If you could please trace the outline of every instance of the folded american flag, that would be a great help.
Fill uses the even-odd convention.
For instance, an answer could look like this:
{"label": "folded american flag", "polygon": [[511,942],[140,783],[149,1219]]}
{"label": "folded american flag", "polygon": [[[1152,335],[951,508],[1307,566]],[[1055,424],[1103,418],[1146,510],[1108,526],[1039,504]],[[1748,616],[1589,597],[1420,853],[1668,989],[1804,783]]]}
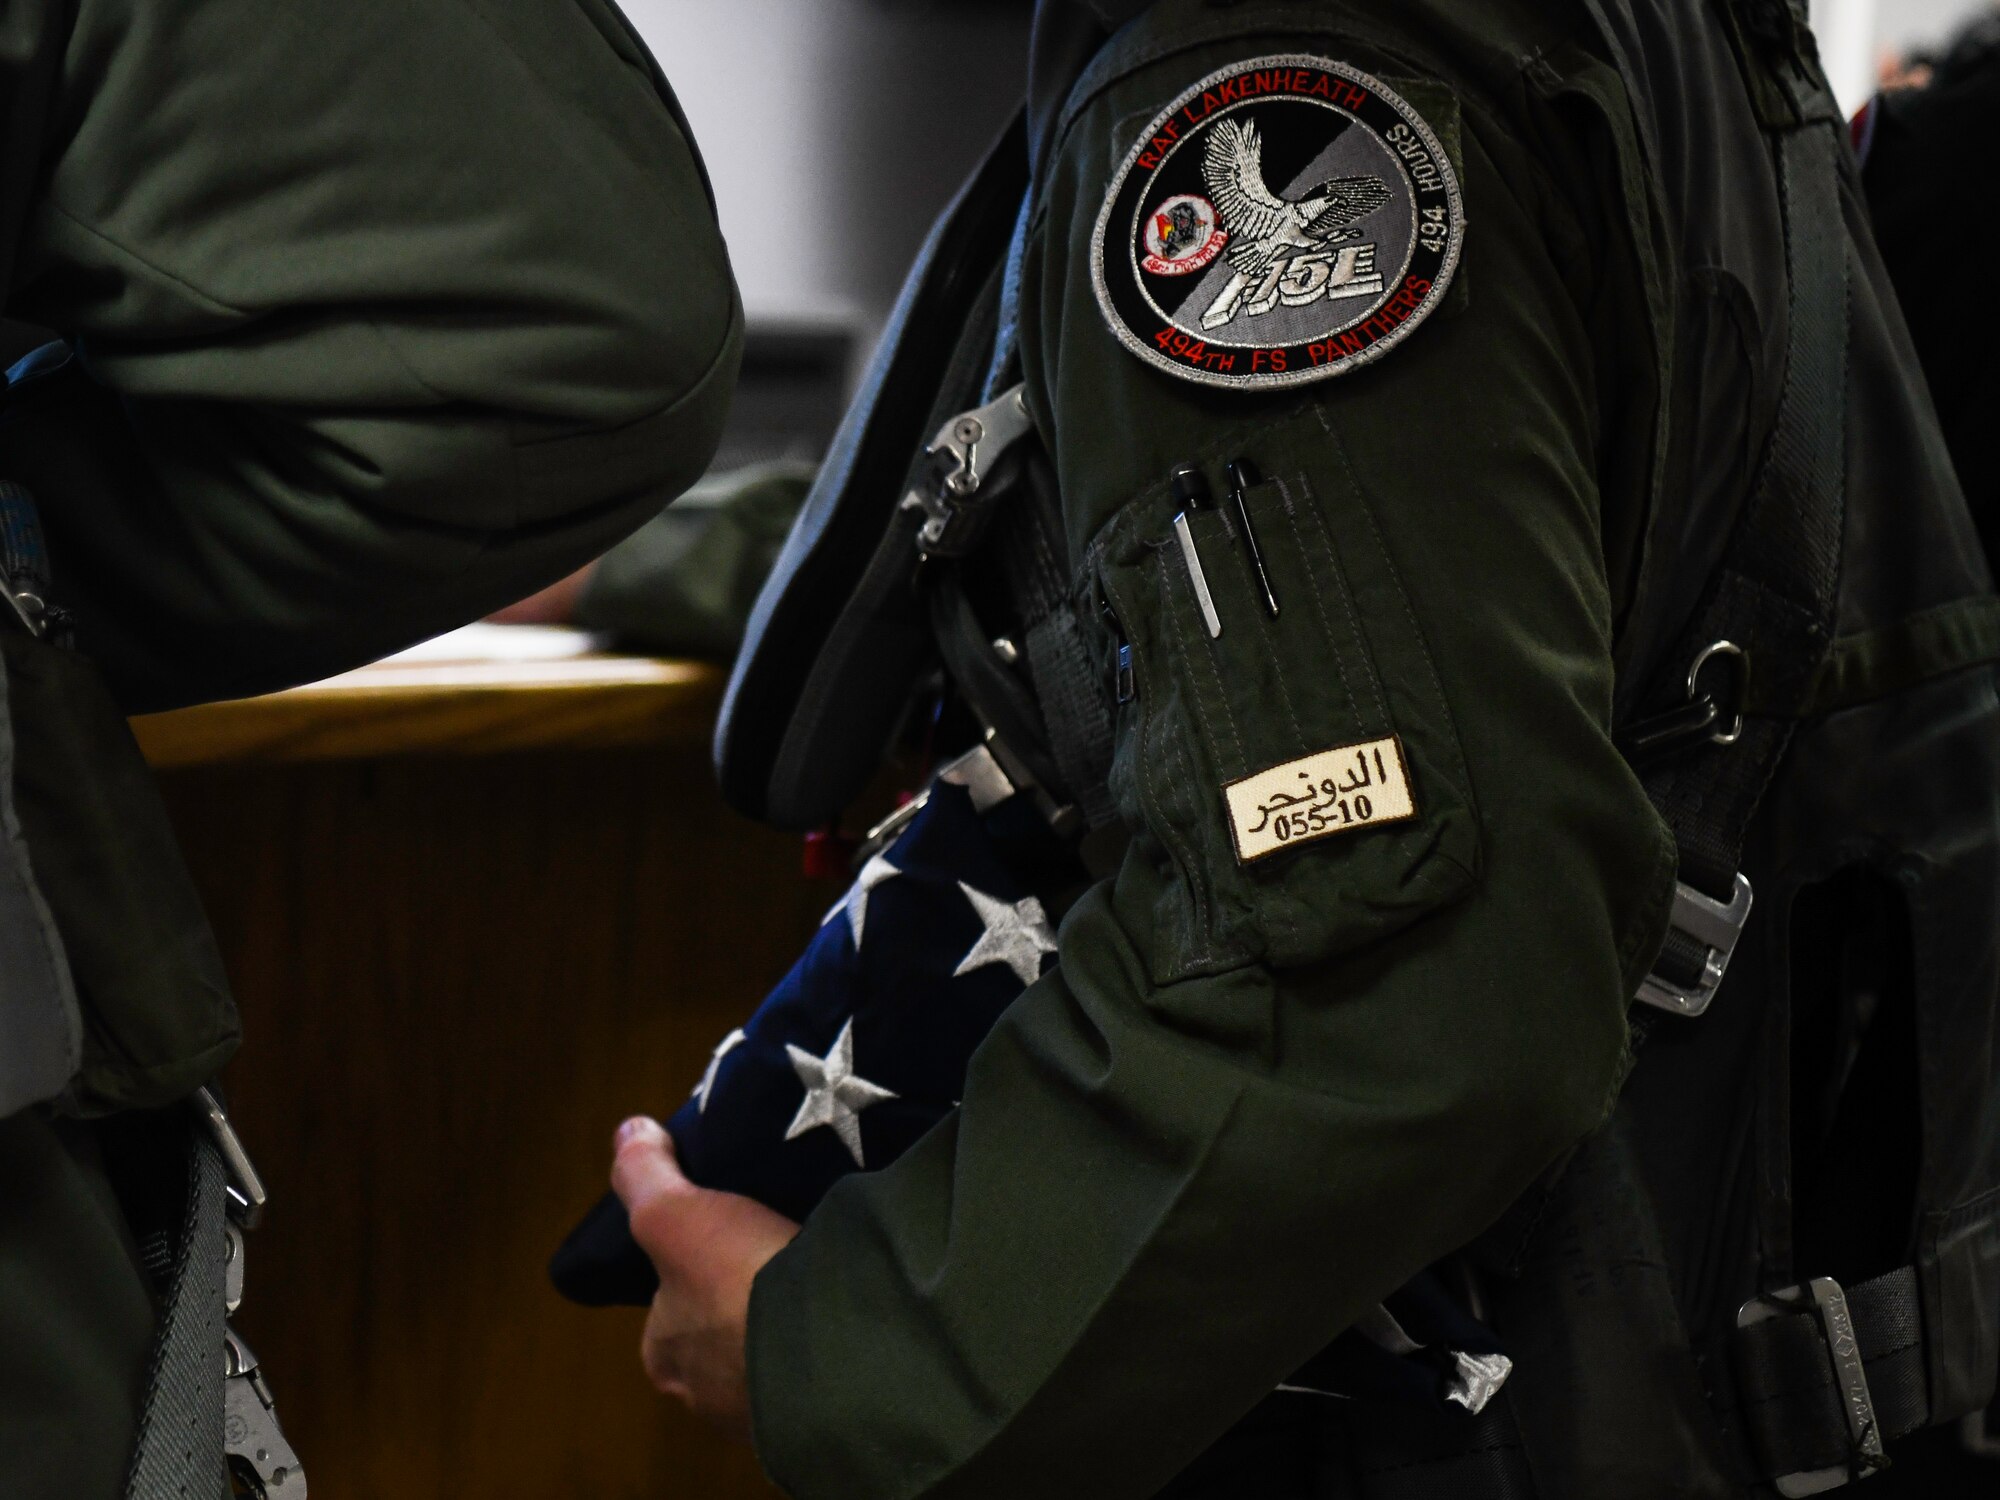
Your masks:
{"label": "folded american flag", "polygon": [[[866,864],[791,970],[743,1026],[722,1039],[690,1097],[667,1122],[683,1172],[699,1185],[746,1195],[801,1220],[839,1177],[889,1164],[958,1104],[971,1054],[1009,1003],[1053,961],[1056,944],[1048,915],[1029,884],[1068,858],[1023,795],[980,813],[966,787],[940,779],[905,832]],[[1311,1361],[1285,1387],[1330,1395],[1481,1408],[1510,1368],[1496,1341],[1426,1274],[1413,1282]],[[622,1205],[608,1194],[571,1234],[550,1263],[559,1292],[584,1305],[647,1304],[657,1284],[652,1266],[629,1234]]]}

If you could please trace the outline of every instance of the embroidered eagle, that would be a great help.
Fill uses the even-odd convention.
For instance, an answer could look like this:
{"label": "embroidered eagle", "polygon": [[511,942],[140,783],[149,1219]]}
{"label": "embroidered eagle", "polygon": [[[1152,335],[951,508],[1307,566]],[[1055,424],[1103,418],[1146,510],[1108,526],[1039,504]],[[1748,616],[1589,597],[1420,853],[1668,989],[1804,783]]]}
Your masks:
{"label": "embroidered eagle", "polygon": [[1263,174],[1261,138],[1254,122],[1232,119],[1221,122],[1207,140],[1201,171],[1209,192],[1231,237],[1228,259],[1237,270],[1254,279],[1260,277],[1289,252],[1314,250],[1360,236],[1353,223],[1389,203],[1392,193],[1382,178],[1371,175],[1328,179],[1294,202],[1281,199],[1270,191]]}

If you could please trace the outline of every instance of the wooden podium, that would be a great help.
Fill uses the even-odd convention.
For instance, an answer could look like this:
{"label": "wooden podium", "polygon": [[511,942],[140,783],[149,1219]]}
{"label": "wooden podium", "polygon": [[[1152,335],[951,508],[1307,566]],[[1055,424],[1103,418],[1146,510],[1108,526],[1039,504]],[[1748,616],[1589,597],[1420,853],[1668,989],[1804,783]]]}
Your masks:
{"label": "wooden podium", "polygon": [[543,1265],[568,1226],[603,1191],[612,1129],[627,1113],[669,1113],[699,1078],[711,1050],[789,966],[838,890],[801,879],[798,845],[721,807],[707,761],[721,674],[705,666],[576,652],[573,641],[470,633],[310,688],[134,720],[215,923],[244,1014],[245,1045],[225,1077],[234,1118],[273,1195],[265,1226],[249,1237],[242,1331],[260,1356],[316,1500],[771,1497],[754,1457],[655,1396],[637,1364],[639,1312],[573,1308],[548,1288]]}

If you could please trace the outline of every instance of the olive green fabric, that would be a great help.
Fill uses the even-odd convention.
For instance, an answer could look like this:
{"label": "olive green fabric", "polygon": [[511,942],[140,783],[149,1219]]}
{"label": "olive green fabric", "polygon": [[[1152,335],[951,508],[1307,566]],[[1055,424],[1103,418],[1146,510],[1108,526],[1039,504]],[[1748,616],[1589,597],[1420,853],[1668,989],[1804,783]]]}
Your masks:
{"label": "olive green fabric", "polygon": [[184,1099],[219,1071],[241,1039],[238,1017],[213,937],[141,753],[91,662],[81,654],[9,630],[0,636],[14,740],[12,794],[27,845],[33,877],[54,918],[78,997],[83,1028],[80,1068],[61,1101],[71,1113],[93,1115],[128,1109],[157,1109]]}
{"label": "olive green fabric", "polygon": [[656,653],[726,663],[733,659],[757,597],[811,485],[814,467],[800,462],[776,462],[709,476],[598,561],[576,609],[580,624],[610,632],[623,644]]}
{"label": "olive green fabric", "polygon": [[[9,393],[0,421],[0,473],[34,493],[50,543],[56,593],[114,694],[109,700],[59,660],[9,648],[28,861],[45,883],[84,1001],[85,1107],[145,1104],[214,1068],[233,1044],[234,1018],[170,848],[122,741],[71,742],[73,730],[118,735],[115,713],[264,690],[352,666],[520,597],[603,552],[701,474],[717,442],[740,349],[741,314],[702,170],[658,70],[609,0],[303,0],[274,7],[243,0],[31,0],[0,11],[0,269],[8,317],[56,331],[75,353]],[[114,1201],[75,1128],[20,1113],[0,1124],[0,1491],[9,1500],[111,1500],[121,1489],[151,1316]]]}
{"label": "olive green fabric", "polygon": [[152,1338],[153,1310],[147,1280],[89,1125],[20,1114],[0,1122],[0,1493],[12,1500],[118,1500],[122,1495]]}
{"label": "olive green fabric", "polygon": [[[758,1449],[775,1480],[802,1500],[1149,1495],[1371,1303],[1487,1226],[1540,1170],[1600,1121],[1625,1071],[1627,1003],[1661,939],[1674,877],[1668,835],[1610,741],[1614,585],[1630,571],[1651,475],[1643,464],[1600,463],[1602,335],[1631,309],[1602,309],[1591,235],[1528,137],[1519,58],[1546,53],[1602,83],[1574,18],[1521,7],[1485,7],[1477,27],[1444,7],[1207,5],[1162,0],[1090,65],[1057,132],[1025,256],[1021,342],[1031,403],[1058,470],[1079,603],[1101,586],[1133,647],[1138,693],[1120,715],[1112,789],[1134,841],[1119,873],[1068,913],[1056,968],[1012,1006],[973,1060],[961,1111],[890,1168],[840,1183],[755,1283],[749,1370]],[[1114,342],[1092,295],[1089,240],[1114,167],[1155,111],[1217,67],[1286,51],[1320,53],[1375,73],[1457,141],[1468,223],[1461,294],[1373,367],[1292,394],[1205,390],[1151,370]],[[1392,732],[1408,749],[1418,817],[1245,868],[1232,855],[1220,788],[1248,770]],[[1219,487],[1224,462],[1250,456],[1269,480],[1250,500],[1284,609],[1267,621],[1221,514],[1200,515],[1196,532],[1225,632],[1202,630],[1172,543],[1168,471],[1191,460]],[[1582,176],[1576,198],[1616,202],[1617,185]],[[1605,536],[1629,549],[1607,568]]]}
{"label": "olive green fabric", "polygon": [[[1987,596],[1936,606],[1888,626],[1836,639],[1813,689],[1811,712],[1819,713],[1887,697],[1935,677],[2000,660],[2000,600]],[[1754,676],[1746,691],[1746,707],[1754,713],[1757,684]]]}
{"label": "olive green fabric", "polygon": [[0,1013],[0,1119],[60,1094],[76,1074],[83,1054],[84,1024],[57,922],[34,876],[15,798],[10,793],[15,780],[17,743],[10,714],[12,693],[5,672],[0,670],[0,995],[6,998]]}
{"label": "olive green fabric", "polygon": [[60,589],[81,614],[86,642],[131,708],[261,690],[353,665],[518,597],[605,549],[701,474],[723,418],[740,342],[740,311],[698,163],[640,47],[603,0],[260,5],[238,0],[169,7],[87,0],[10,8],[5,26],[32,55],[12,81],[0,34],[0,85],[46,95],[6,142],[19,199],[0,191],[0,244],[12,248],[10,313],[72,339],[88,384],[0,435],[0,468],[42,500]]}

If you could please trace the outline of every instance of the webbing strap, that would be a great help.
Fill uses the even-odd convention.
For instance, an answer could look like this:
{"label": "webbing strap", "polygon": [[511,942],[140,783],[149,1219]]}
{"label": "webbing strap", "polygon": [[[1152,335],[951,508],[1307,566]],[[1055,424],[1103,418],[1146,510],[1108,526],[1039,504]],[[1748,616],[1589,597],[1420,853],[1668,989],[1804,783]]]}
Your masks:
{"label": "webbing strap", "polygon": [[928,600],[935,639],[951,680],[984,728],[994,732],[1035,783],[1057,796],[1062,788],[1059,774],[1047,748],[1049,742],[1040,707],[1027,682],[1006,665],[993,648],[955,565],[941,567],[930,585]]}
{"label": "webbing strap", "polygon": [[[1018,454],[990,484],[1015,491],[1003,496],[981,561],[997,564],[1021,636],[1018,642],[1027,670],[1025,680],[994,658],[990,641],[965,593],[965,579],[955,566],[940,567],[932,584],[932,615],[941,653],[959,690],[988,727],[995,729],[1051,796],[1075,807],[1091,830],[1114,824],[1117,814],[1107,783],[1115,735],[1115,709],[1070,597],[1065,535],[1050,468],[1039,452]],[[988,400],[1019,379],[1018,341],[1022,269],[1034,202],[1032,190],[1021,199],[1002,273],[995,329],[983,395]]]}
{"label": "webbing strap", "polygon": [[[1947,674],[2000,661],[2000,596],[1975,596],[1932,608],[1885,626],[1837,639],[1823,666],[1805,713],[1810,716],[1883,698]],[[1753,694],[1745,709],[1752,712],[1762,711]]]}
{"label": "webbing strap", "polygon": [[[1734,1353],[1740,1415],[1767,1478],[1851,1467],[1856,1453],[1827,1330],[1814,1313],[1804,1310],[1738,1329]],[[1905,1267],[1844,1290],[1879,1440],[1886,1442],[1923,1428],[1930,1420],[1918,1275],[1914,1267]]]}
{"label": "webbing strap", "polygon": [[[1094,665],[1076,613],[1070,606],[1066,545],[1060,505],[1045,465],[1025,460],[1020,480],[1027,493],[1020,497],[1032,514],[1002,534],[1002,563],[1023,632],[1022,645],[1039,704],[1049,752],[1061,781],[1052,791],[1076,804],[1090,829],[1114,823],[1117,812],[1107,784],[1115,733],[1115,708]],[[1018,351],[1023,267],[1034,204],[1033,185],[1023,196],[1006,256],[986,391],[989,398],[1020,376]]]}
{"label": "webbing strap", "polygon": [[136,1444],[125,1491],[126,1500],[215,1500],[230,1493],[224,1458],[224,1376],[226,1171],[206,1132],[191,1127],[187,1157],[187,1186],[178,1221],[141,1236],[141,1250],[158,1289],[158,1318]]}
{"label": "webbing strap", "polygon": [[910,587],[920,517],[899,507],[938,423],[971,405],[988,363],[1000,248],[1010,232],[1028,172],[1025,122],[1019,115],[934,228],[899,297],[874,359],[748,623],[717,725],[714,753],[724,798],[759,820],[804,829],[835,822],[869,783],[931,657],[923,608]]}
{"label": "webbing strap", "polygon": [[1536,1500],[1538,1492],[1518,1426],[1504,1391],[1478,1415],[1430,1412],[1383,1403],[1359,1407],[1347,1424],[1356,1490],[1370,1500]]}
{"label": "webbing strap", "polygon": [[1776,151],[1790,289],[1786,374],[1762,471],[1705,603],[1672,660],[1678,687],[1691,661],[1713,642],[1730,641],[1742,648],[1760,712],[1746,717],[1740,740],[1728,745],[1707,745],[1648,774],[1646,789],[1677,837],[1682,881],[1719,900],[1732,894],[1745,833],[1813,691],[1832,641],[1845,510],[1845,438],[1849,315],[1846,248],[1836,169],[1838,141],[1834,124],[1815,119],[1780,135]]}
{"label": "webbing strap", "polygon": [[1025,461],[1017,523],[1006,528],[999,540],[1014,607],[1021,614],[1024,650],[1060,785],[1050,789],[1077,806],[1089,828],[1102,828],[1116,821],[1117,811],[1107,783],[1114,750],[1115,710],[1104,674],[1096,669],[1069,594],[1069,575],[1062,556],[1063,533],[1052,484],[1047,484],[1047,468],[1032,455]]}

